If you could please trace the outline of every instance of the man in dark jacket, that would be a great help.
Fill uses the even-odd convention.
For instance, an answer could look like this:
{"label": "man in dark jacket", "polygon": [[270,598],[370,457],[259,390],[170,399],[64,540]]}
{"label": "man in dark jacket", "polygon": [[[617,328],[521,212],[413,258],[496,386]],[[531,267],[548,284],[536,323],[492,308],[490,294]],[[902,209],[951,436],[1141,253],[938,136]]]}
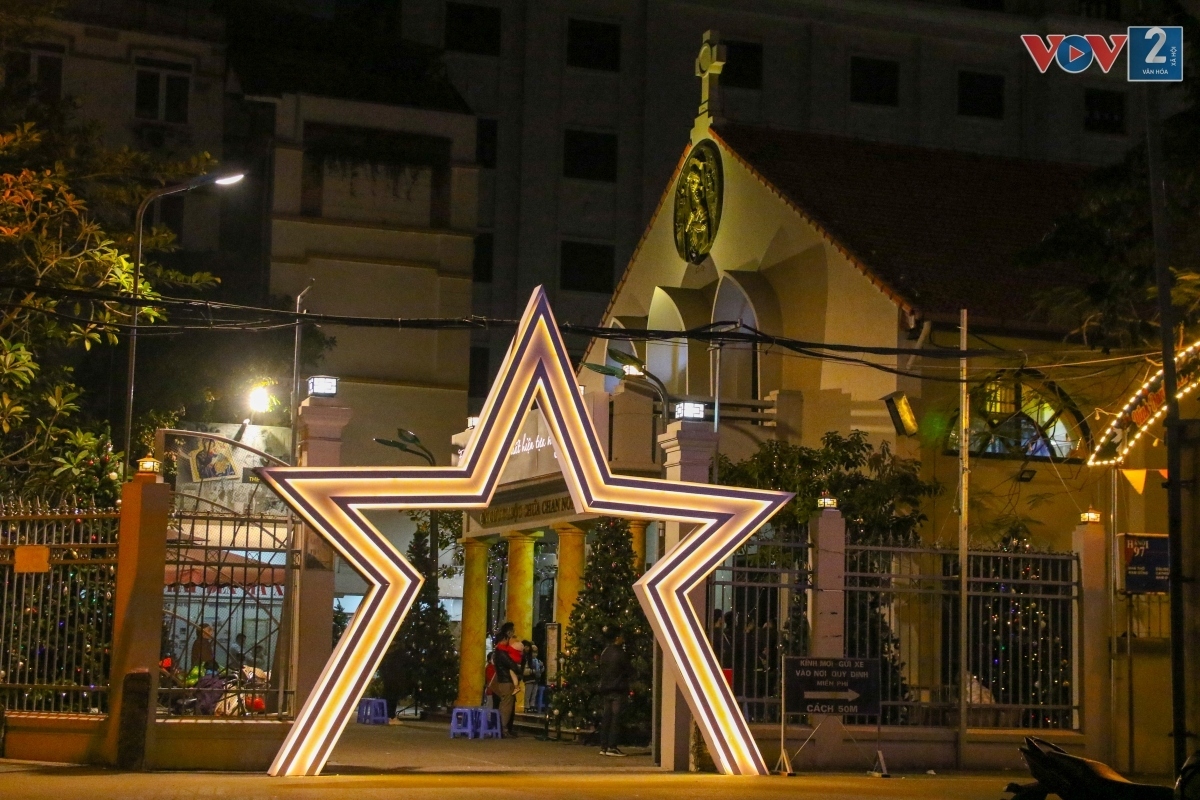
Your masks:
{"label": "man in dark jacket", "polygon": [[620,629],[610,628],[604,632],[607,645],[600,656],[600,683],[599,690],[602,700],[601,755],[616,757],[626,756],[617,747],[620,725],[620,715],[623,703],[630,690],[630,680],[632,673],[631,663],[623,647],[624,642]]}

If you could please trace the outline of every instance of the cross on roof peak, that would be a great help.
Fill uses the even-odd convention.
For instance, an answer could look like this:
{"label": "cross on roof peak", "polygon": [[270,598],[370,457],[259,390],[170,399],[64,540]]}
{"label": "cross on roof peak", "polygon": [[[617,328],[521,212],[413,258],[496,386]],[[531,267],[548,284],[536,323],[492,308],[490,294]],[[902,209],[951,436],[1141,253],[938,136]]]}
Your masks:
{"label": "cross on roof peak", "polygon": [[720,32],[715,30],[708,30],[704,35],[701,50],[695,62],[695,74],[701,80],[701,99],[697,117],[711,121],[721,116],[721,102],[719,86],[719,76],[726,62],[726,47],[720,43]]}

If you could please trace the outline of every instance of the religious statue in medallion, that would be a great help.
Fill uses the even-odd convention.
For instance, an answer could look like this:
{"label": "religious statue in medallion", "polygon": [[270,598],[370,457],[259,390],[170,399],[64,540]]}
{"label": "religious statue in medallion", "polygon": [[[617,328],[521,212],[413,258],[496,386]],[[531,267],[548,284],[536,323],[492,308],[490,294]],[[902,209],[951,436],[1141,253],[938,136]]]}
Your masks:
{"label": "religious statue in medallion", "polygon": [[714,142],[707,140],[698,143],[690,152],[681,171],[674,193],[674,235],[678,254],[690,263],[699,264],[709,252],[719,227],[722,201],[723,177],[719,150]]}

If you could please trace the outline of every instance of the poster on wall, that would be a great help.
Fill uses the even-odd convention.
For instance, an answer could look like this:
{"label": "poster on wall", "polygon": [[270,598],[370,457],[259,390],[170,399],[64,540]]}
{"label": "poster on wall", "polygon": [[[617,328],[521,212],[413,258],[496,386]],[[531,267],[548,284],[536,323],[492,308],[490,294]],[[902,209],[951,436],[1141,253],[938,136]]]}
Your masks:
{"label": "poster on wall", "polygon": [[182,500],[191,502],[183,507],[204,513],[254,513],[281,514],[287,511],[274,493],[261,486],[255,469],[267,465],[268,460],[237,444],[242,444],[286,461],[290,458],[291,430],[285,427],[246,425],[227,423],[180,423],[179,429],[215,434],[237,443],[206,438],[178,435],[167,441],[167,450],[176,463],[175,491]]}
{"label": "poster on wall", "polygon": [[1121,549],[1125,592],[1132,594],[1146,594],[1167,593],[1169,589],[1169,542],[1166,534],[1121,534],[1122,544]]}
{"label": "poster on wall", "polygon": [[557,681],[559,666],[560,640],[560,632],[561,624],[557,622],[547,622],[545,625],[546,637],[544,661],[545,665],[545,679],[549,684]]}

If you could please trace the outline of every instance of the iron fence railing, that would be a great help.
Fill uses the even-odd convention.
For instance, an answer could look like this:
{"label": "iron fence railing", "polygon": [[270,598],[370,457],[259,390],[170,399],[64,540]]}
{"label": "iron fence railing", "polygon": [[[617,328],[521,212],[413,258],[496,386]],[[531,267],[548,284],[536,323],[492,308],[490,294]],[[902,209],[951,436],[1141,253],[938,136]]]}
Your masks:
{"label": "iron fence railing", "polygon": [[106,713],[111,651],[119,524],[119,510],[63,504],[49,506],[39,501],[10,498],[0,503],[0,707],[12,710],[47,712]]}
{"label": "iron fence railing", "polygon": [[[1078,562],[1075,554],[971,551],[968,563],[968,723],[971,727],[1035,728],[1075,728],[1078,721],[1077,673],[1080,667],[1076,657],[1079,590]],[[845,640],[847,657],[880,658],[882,670],[882,717],[849,720],[868,724],[952,726],[958,724],[959,684],[959,562],[956,550],[851,545],[846,552]]]}
{"label": "iron fence railing", "polygon": [[710,641],[745,716],[749,722],[778,722],[780,707],[780,655],[794,656],[807,654],[809,637],[808,616],[810,579],[808,528],[778,529],[768,526],[759,532],[730,559],[716,569],[708,581],[708,622]]}
{"label": "iron fence railing", "polygon": [[169,527],[164,585],[164,609],[160,671],[159,714],[253,718],[260,715],[287,716],[293,713],[294,609],[298,554],[293,548],[296,526],[291,516],[195,510],[194,498],[177,496]]}

